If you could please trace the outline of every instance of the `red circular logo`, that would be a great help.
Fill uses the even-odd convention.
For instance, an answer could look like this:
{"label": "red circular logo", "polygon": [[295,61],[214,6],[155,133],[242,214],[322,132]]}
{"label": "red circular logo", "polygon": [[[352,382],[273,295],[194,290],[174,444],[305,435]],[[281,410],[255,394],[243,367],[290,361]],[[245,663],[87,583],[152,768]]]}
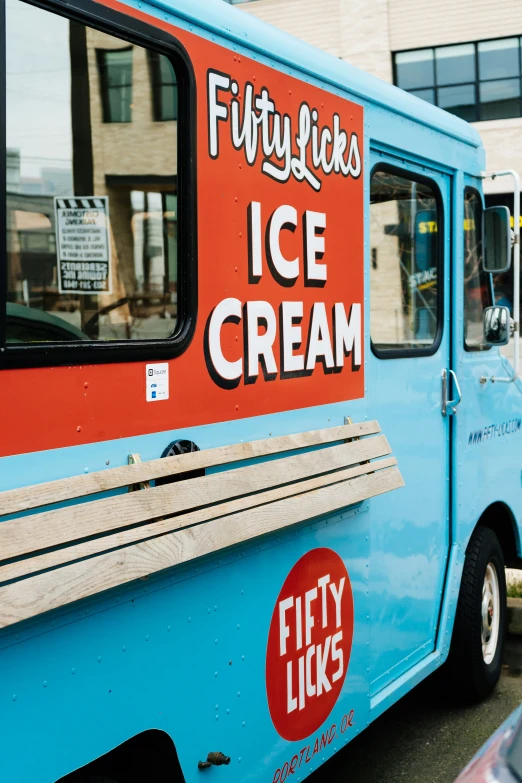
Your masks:
{"label": "red circular logo", "polygon": [[342,559],[332,549],[318,548],[309,552],[297,561],[285,580],[275,606],[269,632],[266,662],[266,685],[269,709],[273,723],[280,736],[289,741],[301,740],[316,731],[328,717],[340,693],[346,674],[351,651],[354,625],[352,591],[348,573]]}

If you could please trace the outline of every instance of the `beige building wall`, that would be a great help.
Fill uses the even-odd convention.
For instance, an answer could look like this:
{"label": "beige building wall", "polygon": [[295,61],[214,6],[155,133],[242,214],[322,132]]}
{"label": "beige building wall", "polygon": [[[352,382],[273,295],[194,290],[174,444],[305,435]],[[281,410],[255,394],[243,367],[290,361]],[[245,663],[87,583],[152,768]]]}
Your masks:
{"label": "beige building wall", "polygon": [[[404,0],[257,0],[236,6],[386,81],[392,82],[392,51],[457,43],[522,34],[522,0]],[[488,171],[513,168],[522,173],[522,118],[475,123],[485,145]],[[485,192],[508,192],[512,184],[501,179],[496,181],[486,180]]]}

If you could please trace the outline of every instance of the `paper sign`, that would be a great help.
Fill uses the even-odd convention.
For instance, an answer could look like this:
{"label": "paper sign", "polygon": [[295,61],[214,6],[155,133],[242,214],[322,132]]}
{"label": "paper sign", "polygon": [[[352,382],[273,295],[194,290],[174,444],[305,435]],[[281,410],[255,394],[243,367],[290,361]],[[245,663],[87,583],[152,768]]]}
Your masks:
{"label": "paper sign", "polygon": [[152,401],[167,400],[169,397],[169,367],[168,363],[160,363],[156,364],[150,364],[146,365],[146,402]]}
{"label": "paper sign", "polygon": [[108,196],[98,197],[66,198],[55,197],[56,227],[58,263],[58,284],[60,293],[93,294],[100,292],[111,292]]}

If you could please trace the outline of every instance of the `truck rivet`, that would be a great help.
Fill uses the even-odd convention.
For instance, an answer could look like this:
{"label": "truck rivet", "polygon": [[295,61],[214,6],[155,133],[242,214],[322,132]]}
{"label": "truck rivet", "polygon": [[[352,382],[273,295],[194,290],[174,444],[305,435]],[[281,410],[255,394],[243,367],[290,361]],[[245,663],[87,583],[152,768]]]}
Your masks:
{"label": "truck rivet", "polygon": [[216,712],[219,708],[217,703],[215,706],[215,707]]}
{"label": "truck rivet", "polygon": [[77,432],[81,432],[81,426],[78,425],[77,428]]}
{"label": "truck rivet", "polygon": [[101,664],[102,659],[101,656],[98,656],[97,660],[99,664],[100,662]]}
{"label": "truck rivet", "polygon": [[169,626],[171,625],[167,626],[167,631],[170,632],[171,630],[171,626]]}
{"label": "truck rivet", "polygon": [[15,694],[13,694],[12,699],[12,701],[16,701],[17,699],[17,695]]}
{"label": "truck rivet", "polygon": [[218,674],[217,670],[214,675],[217,679]]}
{"label": "truck rivet", "polygon": [[146,635],[145,637],[145,641],[149,641],[149,635]]}
{"label": "truck rivet", "polygon": [[71,673],[73,676],[76,672],[76,669],[74,668],[72,668]]}
{"label": "truck rivet", "polygon": [[245,727],[246,723],[244,720],[242,723],[242,727]]}
{"label": "truck rivet", "polygon": [[125,652],[126,651],[126,647],[124,644],[122,647],[122,652]]}
{"label": "truck rivet", "polygon": [[43,687],[46,688],[48,684],[47,681],[44,681],[43,683]]}

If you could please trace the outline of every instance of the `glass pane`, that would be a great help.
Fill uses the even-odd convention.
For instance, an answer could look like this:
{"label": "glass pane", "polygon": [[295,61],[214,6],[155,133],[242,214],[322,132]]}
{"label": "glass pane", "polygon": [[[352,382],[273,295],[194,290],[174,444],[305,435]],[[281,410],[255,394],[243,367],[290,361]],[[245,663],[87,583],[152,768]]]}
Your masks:
{"label": "glass pane", "polygon": [[[99,78],[103,104],[103,116],[104,122],[130,122],[132,106],[132,77],[133,55],[132,47],[118,50],[108,50],[104,48],[98,48],[96,53],[99,67]],[[106,36],[113,45],[115,40]]]}
{"label": "glass pane", "polygon": [[[31,342],[168,338],[177,328],[177,149],[171,124],[160,131],[151,119],[152,87],[148,72],[147,52],[139,47],[123,50],[119,39],[17,0],[7,0],[7,195],[7,333],[9,342]],[[103,122],[104,106],[132,122],[117,128]],[[132,77],[141,87],[140,103],[130,116]],[[100,80],[100,63],[104,64],[104,82]]]}
{"label": "glass pane", "polygon": [[475,98],[475,84],[471,84],[440,88],[438,90],[438,102],[440,107],[456,115],[469,122],[477,120],[477,110]]}
{"label": "glass pane", "polygon": [[490,306],[491,300],[488,276],[484,271],[482,265],[482,206],[480,198],[476,192],[468,189],[465,194],[464,203],[464,336],[466,348],[477,349],[485,349],[483,325],[483,314],[484,308]]}
{"label": "glass pane", "polygon": [[475,80],[475,48],[473,44],[466,44],[453,46],[440,47],[435,50],[436,67],[437,85],[448,85],[467,82]]}
{"label": "glass pane", "polygon": [[103,57],[106,74],[107,84],[110,87],[118,87],[131,85],[132,81],[132,49],[127,48],[117,51],[103,51]]}
{"label": "glass pane", "polygon": [[479,71],[479,77],[481,80],[488,79],[496,79],[520,75],[519,44],[519,38],[506,39],[487,41],[478,43]]}
{"label": "glass pane", "polygon": [[520,98],[520,79],[513,79],[509,80],[505,80],[486,82],[480,83],[480,118],[483,120],[489,120],[507,118],[520,116],[521,111]]}
{"label": "glass pane", "polygon": [[428,348],[434,343],[438,331],[439,271],[438,230],[440,221],[434,191],[429,185],[409,180],[387,172],[378,172],[372,177],[371,186],[370,231],[372,264],[370,274],[371,296],[371,334],[373,345],[380,351]]}
{"label": "glass pane", "polygon": [[175,86],[162,86],[159,90],[161,115],[159,119],[166,121],[177,119],[177,90]]}
{"label": "glass pane", "polygon": [[408,91],[413,95],[426,101],[430,103],[435,104],[435,90],[432,88],[429,89],[415,90]]}
{"label": "glass pane", "polygon": [[159,55],[158,57],[160,73],[160,83],[164,85],[176,85],[176,77],[174,68],[172,64],[168,58],[163,55]]}
{"label": "glass pane", "polygon": [[403,89],[410,90],[434,86],[434,74],[433,53],[433,49],[425,49],[409,52],[403,52],[395,55],[395,60],[397,81],[397,85]]}
{"label": "glass pane", "polygon": [[110,87],[107,91],[107,114],[106,121],[111,122],[131,122],[131,113],[132,109],[131,105],[132,99],[131,85],[119,87]]}

